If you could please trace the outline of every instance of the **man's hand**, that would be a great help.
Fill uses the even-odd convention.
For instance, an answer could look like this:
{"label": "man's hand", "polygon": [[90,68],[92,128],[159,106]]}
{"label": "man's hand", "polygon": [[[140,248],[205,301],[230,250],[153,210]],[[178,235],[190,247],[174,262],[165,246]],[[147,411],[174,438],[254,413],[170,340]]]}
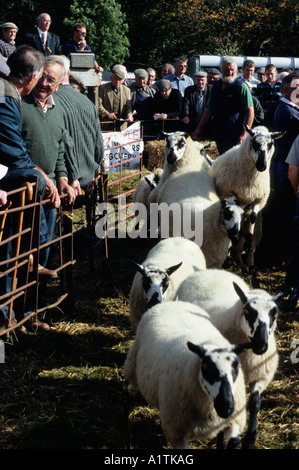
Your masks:
{"label": "man's hand", "polygon": [[67,202],[68,204],[72,204],[75,200],[76,198],[76,194],[74,189],[68,184],[67,180],[61,178],[57,180],[57,185],[59,194],[62,195],[67,195]]}
{"label": "man's hand", "polygon": [[72,181],[70,185],[74,190],[75,192],[76,197],[81,195],[82,193],[80,184],[79,180],[75,179],[77,180]]}
{"label": "man's hand", "polygon": [[47,184],[46,188],[46,192],[45,194],[47,199],[50,199],[49,205],[55,208],[59,208],[60,206],[60,199],[58,191],[54,183],[51,178],[44,174]]}
{"label": "man's hand", "polygon": [[6,191],[0,190],[0,208],[2,205],[6,205],[7,203],[7,195]]}

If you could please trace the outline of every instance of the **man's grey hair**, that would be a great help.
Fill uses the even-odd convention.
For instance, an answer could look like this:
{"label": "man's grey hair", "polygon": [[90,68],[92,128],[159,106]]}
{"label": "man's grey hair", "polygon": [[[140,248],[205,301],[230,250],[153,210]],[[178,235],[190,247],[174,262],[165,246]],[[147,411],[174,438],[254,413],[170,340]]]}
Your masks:
{"label": "man's grey hair", "polygon": [[50,65],[54,65],[59,64],[61,67],[61,76],[58,83],[62,83],[68,72],[70,67],[70,63],[69,59],[66,58],[68,57],[57,55],[52,55],[50,56],[46,56],[45,59],[45,66]]}
{"label": "man's grey hair", "polygon": [[47,13],[43,12],[45,13],[41,13],[37,18],[37,20],[43,19],[42,18],[43,16],[48,15],[51,19],[51,16]]}
{"label": "man's grey hair", "polygon": [[234,58],[229,56],[226,56],[225,58],[224,56],[221,64],[221,68],[222,67],[225,65],[223,64],[234,65],[236,72],[238,69],[238,67],[236,62]]}

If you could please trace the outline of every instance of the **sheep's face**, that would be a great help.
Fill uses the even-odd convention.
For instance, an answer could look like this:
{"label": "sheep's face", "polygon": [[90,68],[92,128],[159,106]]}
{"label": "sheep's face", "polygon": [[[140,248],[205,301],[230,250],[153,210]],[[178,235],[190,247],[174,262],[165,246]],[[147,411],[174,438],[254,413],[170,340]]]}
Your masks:
{"label": "sheep's face", "polygon": [[238,201],[235,196],[229,196],[221,201],[221,225],[224,230],[232,241],[236,241],[239,240],[242,221],[242,219],[244,212],[244,208],[240,206]]}
{"label": "sheep's face", "polygon": [[274,139],[282,137],[283,133],[281,132],[269,132],[264,126],[260,126],[253,129],[246,128],[249,133],[251,137],[250,145],[251,149],[251,153],[253,157],[257,171],[264,172],[267,168],[268,162],[270,162],[274,152]]}
{"label": "sheep's face", "polygon": [[234,400],[234,395],[236,387],[236,382],[240,367],[240,360],[237,354],[243,350],[245,345],[240,345],[240,347],[232,346],[231,349],[221,349],[211,345],[197,346],[189,342],[187,344],[190,350],[198,355],[201,360],[201,364],[199,374],[199,381],[202,388],[211,400],[217,413],[220,417],[225,419],[232,415],[235,409]]}
{"label": "sheep's face", "polygon": [[162,269],[155,266],[149,266],[145,267],[138,265],[138,270],[142,276],[142,290],[143,294],[146,304],[147,308],[151,308],[155,305],[164,301],[168,299],[170,288],[169,290],[171,279],[170,281],[170,276],[180,267],[182,263],[178,264],[169,268]]}
{"label": "sheep's face", "polygon": [[178,131],[170,134],[166,134],[165,158],[165,159],[170,165],[174,164],[183,157],[185,150],[188,134]]}
{"label": "sheep's face", "polygon": [[278,307],[274,299],[264,291],[260,290],[253,290],[245,294],[234,282],[235,289],[243,304],[243,309],[241,321],[241,328],[250,341],[254,353],[258,355],[264,354],[268,348],[269,337],[276,327],[276,321],[278,314]]}

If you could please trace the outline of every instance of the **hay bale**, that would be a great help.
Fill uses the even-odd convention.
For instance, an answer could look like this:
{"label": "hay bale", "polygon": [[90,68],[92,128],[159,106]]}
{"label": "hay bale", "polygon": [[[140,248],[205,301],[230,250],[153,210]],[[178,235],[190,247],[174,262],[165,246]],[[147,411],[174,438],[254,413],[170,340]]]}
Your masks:
{"label": "hay bale", "polygon": [[[163,168],[165,159],[165,150],[166,140],[156,140],[152,141],[147,141],[144,146],[143,161],[144,165],[147,170],[152,171],[157,168]],[[210,144],[206,151],[206,152],[211,159],[215,160],[219,156],[216,144],[214,141],[199,141],[204,145]]]}
{"label": "hay bale", "polygon": [[153,141],[147,141],[144,146],[144,165],[148,171],[152,171],[157,168],[163,168],[165,159],[165,150],[166,140],[155,140]]}

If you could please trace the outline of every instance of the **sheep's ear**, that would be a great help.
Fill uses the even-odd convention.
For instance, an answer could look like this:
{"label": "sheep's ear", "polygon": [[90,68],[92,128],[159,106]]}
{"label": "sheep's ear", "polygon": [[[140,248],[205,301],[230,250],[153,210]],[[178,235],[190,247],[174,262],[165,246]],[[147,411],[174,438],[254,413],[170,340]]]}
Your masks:
{"label": "sheep's ear", "polygon": [[283,137],[283,136],[285,133],[285,131],[277,131],[275,132],[271,132],[271,135],[272,139],[277,139]]}
{"label": "sheep's ear", "polygon": [[181,262],[178,264],[168,268],[167,271],[167,273],[169,276],[179,269],[182,264],[182,262]]}
{"label": "sheep's ear", "polygon": [[190,351],[194,352],[196,354],[201,358],[203,357],[205,353],[205,349],[202,346],[196,345],[190,342],[187,342],[187,345]]}
{"label": "sheep's ear", "polygon": [[244,125],[244,126],[246,130],[250,136],[253,136],[254,134],[253,130],[248,126],[245,124]]}
{"label": "sheep's ear", "polygon": [[247,297],[240,287],[238,285],[236,282],[233,282],[233,285],[236,292],[239,297],[244,305],[247,303]]}
{"label": "sheep's ear", "polygon": [[145,271],[143,266],[134,261],[131,261],[131,262],[135,269],[143,275],[145,274]]}
{"label": "sheep's ear", "polygon": [[158,138],[162,139],[166,139],[167,137],[167,136],[171,135],[171,133],[167,133],[163,131],[160,131],[159,136],[158,134]]}
{"label": "sheep's ear", "polygon": [[151,189],[152,191],[155,187],[155,186],[149,178],[145,176],[145,181],[147,182]]}
{"label": "sheep's ear", "polygon": [[234,345],[232,349],[232,353],[233,352],[238,355],[243,352],[243,351],[248,349],[252,349],[252,347],[251,343],[243,343],[245,344]]}

